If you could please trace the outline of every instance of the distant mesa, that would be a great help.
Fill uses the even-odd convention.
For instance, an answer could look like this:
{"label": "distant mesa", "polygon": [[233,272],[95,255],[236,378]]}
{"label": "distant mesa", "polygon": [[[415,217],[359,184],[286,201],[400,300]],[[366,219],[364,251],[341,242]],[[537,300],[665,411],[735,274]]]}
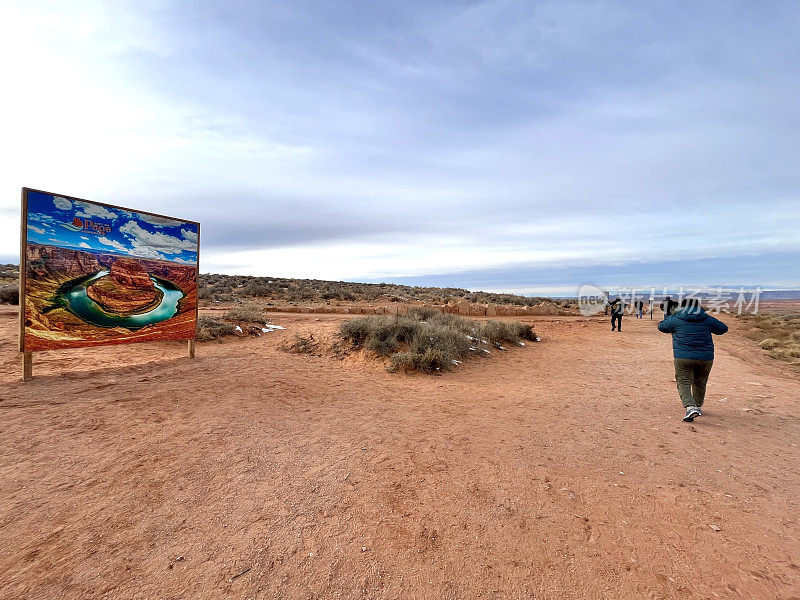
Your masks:
{"label": "distant mesa", "polygon": [[91,282],[87,289],[87,295],[105,311],[114,314],[125,316],[143,313],[155,308],[161,301],[163,293],[155,287],[153,281],[148,273],[140,263],[132,259],[124,258],[119,258],[111,266],[109,275],[102,277]]}

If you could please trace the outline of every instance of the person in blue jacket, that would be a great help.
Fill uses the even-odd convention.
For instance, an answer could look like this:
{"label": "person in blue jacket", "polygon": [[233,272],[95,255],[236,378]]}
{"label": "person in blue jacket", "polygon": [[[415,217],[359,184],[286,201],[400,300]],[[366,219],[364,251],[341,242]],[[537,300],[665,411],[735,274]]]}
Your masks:
{"label": "person in blue jacket", "polygon": [[711,334],[721,335],[728,331],[727,325],[707,314],[695,297],[682,301],[682,307],[671,315],[664,318],[658,325],[659,331],[672,334],[675,375],[678,391],[685,410],[683,421],[690,422],[702,414],[701,410],[704,400],[707,383],[714,359],[714,346]]}

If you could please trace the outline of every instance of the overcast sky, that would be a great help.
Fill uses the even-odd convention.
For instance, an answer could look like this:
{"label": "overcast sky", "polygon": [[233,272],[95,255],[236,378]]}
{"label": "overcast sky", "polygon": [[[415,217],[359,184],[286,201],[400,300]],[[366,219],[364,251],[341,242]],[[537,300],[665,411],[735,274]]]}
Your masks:
{"label": "overcast sky", "polygon": [[6,91],[0,97],[0,262],[17,262],[20,188],[24,186],[201,221],[201,271],[367,281],[382,280],[464,285],[476,289],[558,293],[592,281],[603,286],[751,285],[800,286],[800,4],[796,2],[408,2],[200,2],[6,2],[0,0],[0,51]]}

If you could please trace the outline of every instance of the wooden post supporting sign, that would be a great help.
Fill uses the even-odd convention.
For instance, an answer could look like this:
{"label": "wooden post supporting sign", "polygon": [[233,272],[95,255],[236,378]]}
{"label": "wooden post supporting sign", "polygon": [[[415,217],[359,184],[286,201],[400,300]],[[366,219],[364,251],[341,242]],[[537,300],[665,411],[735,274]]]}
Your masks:
{"label": "wooden post supporting sign", "polygon": [[23,352],[22,355],[23,377],[23,381],[30,381],[32,378],[32,367],[33,363],[32,358],[32,352]]}

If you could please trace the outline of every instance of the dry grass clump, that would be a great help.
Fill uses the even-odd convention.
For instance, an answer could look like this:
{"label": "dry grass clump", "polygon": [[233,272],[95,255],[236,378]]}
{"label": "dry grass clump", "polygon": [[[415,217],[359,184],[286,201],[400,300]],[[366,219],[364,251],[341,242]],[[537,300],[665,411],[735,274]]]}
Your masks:
{"label": "dry grass clump", "polygon": [[224,319],[231,321],[238,321],[250,323],[261,323],[265,322],[267,318],[264,309],[256,306],[246,304],[231,309],[225,314]]}
{"label": "dry grass clump", "polygon": [[6,303],[15,305],[19,303],[19,289],[17,285],[10,285],[6,286],[0,286],[0,303]]}
{"label": "dry grass clump", "polygon": [[749,324],[751,328],[745,334],[757,342],[773,358],[784,361],[796,366],[800,365],[800,319],[796,315],[774,314],[761,314],[739,316]]}
{"label": "dry grass clump", "polygon": [[197,339],[204,341],[218,339],[222,337],[235,334],[235,325],[223,321],[210,316],[202,316],[198,318]]}
{"label": "dry grass clump", "polygon": [[406,315],[357,317],[341,324],[339,333],[340,337],[376,356],[389,358],[388,370],[393,371],[419,371],[431,373],[449,370],[469,356],[486,356],[491,353],[490,347],[504,349],[502,343],[522,344],[521,340],[538,340],[531,326],[516,322],[491,321],[479,322],[451,314],[445,314],[431,308],[415,308]]}

